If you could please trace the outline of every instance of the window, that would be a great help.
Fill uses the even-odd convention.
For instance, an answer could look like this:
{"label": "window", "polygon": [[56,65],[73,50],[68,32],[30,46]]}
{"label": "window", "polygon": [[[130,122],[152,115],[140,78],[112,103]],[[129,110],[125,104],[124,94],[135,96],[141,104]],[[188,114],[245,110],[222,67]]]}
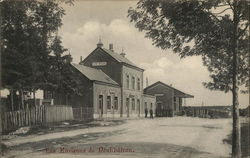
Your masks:
{"label": "window", "polygon": [[158,102],[157,105],[157,109],[163,109],[163,107],[162,102]]}
{"label": "window", "polygon": [[118,97],[114,97],[114,109],[117,110],[118,110]]}
{"label": "window", "polygon": [[153,107],[153,103],[151,103],[151,110]]}
{"label": "window", "polygon": [[145,110],[147,107],[147,102],[145,102]]}
{"label": "window", "polygon": [[132,89],[135,89],[135,77],[132,77]]}
{"label": "window", "polygon": [[127,75],[126,78],[126,85],[129,90],[129,75]]}
{"label": "window", "polygon": [[181,111],[182,107],[182,98],[179,98],[179,111]]}
{"label": "window", "polygon": [[133,97],[132,102],[132,110],[135,110],[135,99]]}
{"label": "window", "polygon": [[111,97],[109,96],[107,96],[107,109],[110,110],[111,108]]}
{"label": "window", "polygon": [[103,95],[99,95],[99,109],[103,110]]}
{"label": "window", "polygon": [[137,82],[137,90],[140,90],[140,79],[138,77]]}

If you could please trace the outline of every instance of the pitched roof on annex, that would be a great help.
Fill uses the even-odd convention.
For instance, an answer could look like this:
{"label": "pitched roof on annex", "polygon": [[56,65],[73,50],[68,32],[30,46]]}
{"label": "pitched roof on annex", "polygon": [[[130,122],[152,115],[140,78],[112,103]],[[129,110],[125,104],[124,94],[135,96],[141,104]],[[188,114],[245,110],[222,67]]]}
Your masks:
{"label": "pitched roof on annex", "polygon": [[190,98],[194,98],[194,96],[183,92],[168,85],[162,82],[159,81],[145,88],[144,90],[147,90],[152,88],[160,84],[167,88],[175,90],[174,91],[174,95],[175,97]]}
{"label": "pitched roof on annex", "polygon": [[74,63],[70,64],[75,68],[82,74],[90,80],[93,81],[97,81],[110,84],[115,85],[117,85],[118,87],[119,84],[113,80],[107,75],[102,71],[101,70],[89,67],[77,64],[72,64]]}

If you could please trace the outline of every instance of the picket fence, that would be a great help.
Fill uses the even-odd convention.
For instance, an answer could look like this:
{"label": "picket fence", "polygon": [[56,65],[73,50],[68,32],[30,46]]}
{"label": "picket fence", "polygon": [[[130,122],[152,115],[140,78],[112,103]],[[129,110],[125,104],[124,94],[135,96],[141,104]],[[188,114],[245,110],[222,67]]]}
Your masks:
{"label": "picket fence", "polygon": [[42,125],[48,123],[64,121],[69,120],[73,120],[73,111],[71,106],[67,106],[59,105],[47,106],[43,105],[41,106],[37,106],[29,109],[29,108],[17,111],[8,112],[4,112],[2,118],[2,130],[5,132],[12,131],[18,129],[19,127],[37,125]]}

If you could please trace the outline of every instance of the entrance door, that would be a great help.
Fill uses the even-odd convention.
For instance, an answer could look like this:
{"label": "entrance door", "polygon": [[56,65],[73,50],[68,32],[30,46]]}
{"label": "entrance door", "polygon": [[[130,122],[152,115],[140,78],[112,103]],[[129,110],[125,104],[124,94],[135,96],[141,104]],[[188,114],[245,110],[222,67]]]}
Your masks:
{"label": "entrance door", "polygon": [[137,99],[137,103],[138,115],[140,118],[140,99]]}
{"label": "entrance door", "polygon": [[156,115],[159,116],[163,116],[163,107],[161,102],[158,102],[157,105]]}
{"label": "entrance door", "polygon": [[103,115],[103,95],[99,95],[99,116],[102,117]]}
{"label": "entrance door", "polygon": [[129,109],[130,111],[129,106],[129,98],[127,98],[126,101],[126,105],[127,117],[129,117]]}

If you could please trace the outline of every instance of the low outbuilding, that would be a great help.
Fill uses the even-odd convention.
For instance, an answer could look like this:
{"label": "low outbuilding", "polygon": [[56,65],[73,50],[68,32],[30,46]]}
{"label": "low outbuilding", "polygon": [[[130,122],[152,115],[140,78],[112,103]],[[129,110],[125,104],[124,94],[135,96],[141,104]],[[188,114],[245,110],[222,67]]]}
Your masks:
{"label": "low outbuilding", "polygon": [[185,98],[194,98],[194,96],[190,95],[168,85],[162,82],[159,81],[145,88],[144,91],[145,94],[152,95],[156,97],[156,116],[163,117],[161,116],[173,117],[171,116],[182,114],[182,110],[183,102]]}

